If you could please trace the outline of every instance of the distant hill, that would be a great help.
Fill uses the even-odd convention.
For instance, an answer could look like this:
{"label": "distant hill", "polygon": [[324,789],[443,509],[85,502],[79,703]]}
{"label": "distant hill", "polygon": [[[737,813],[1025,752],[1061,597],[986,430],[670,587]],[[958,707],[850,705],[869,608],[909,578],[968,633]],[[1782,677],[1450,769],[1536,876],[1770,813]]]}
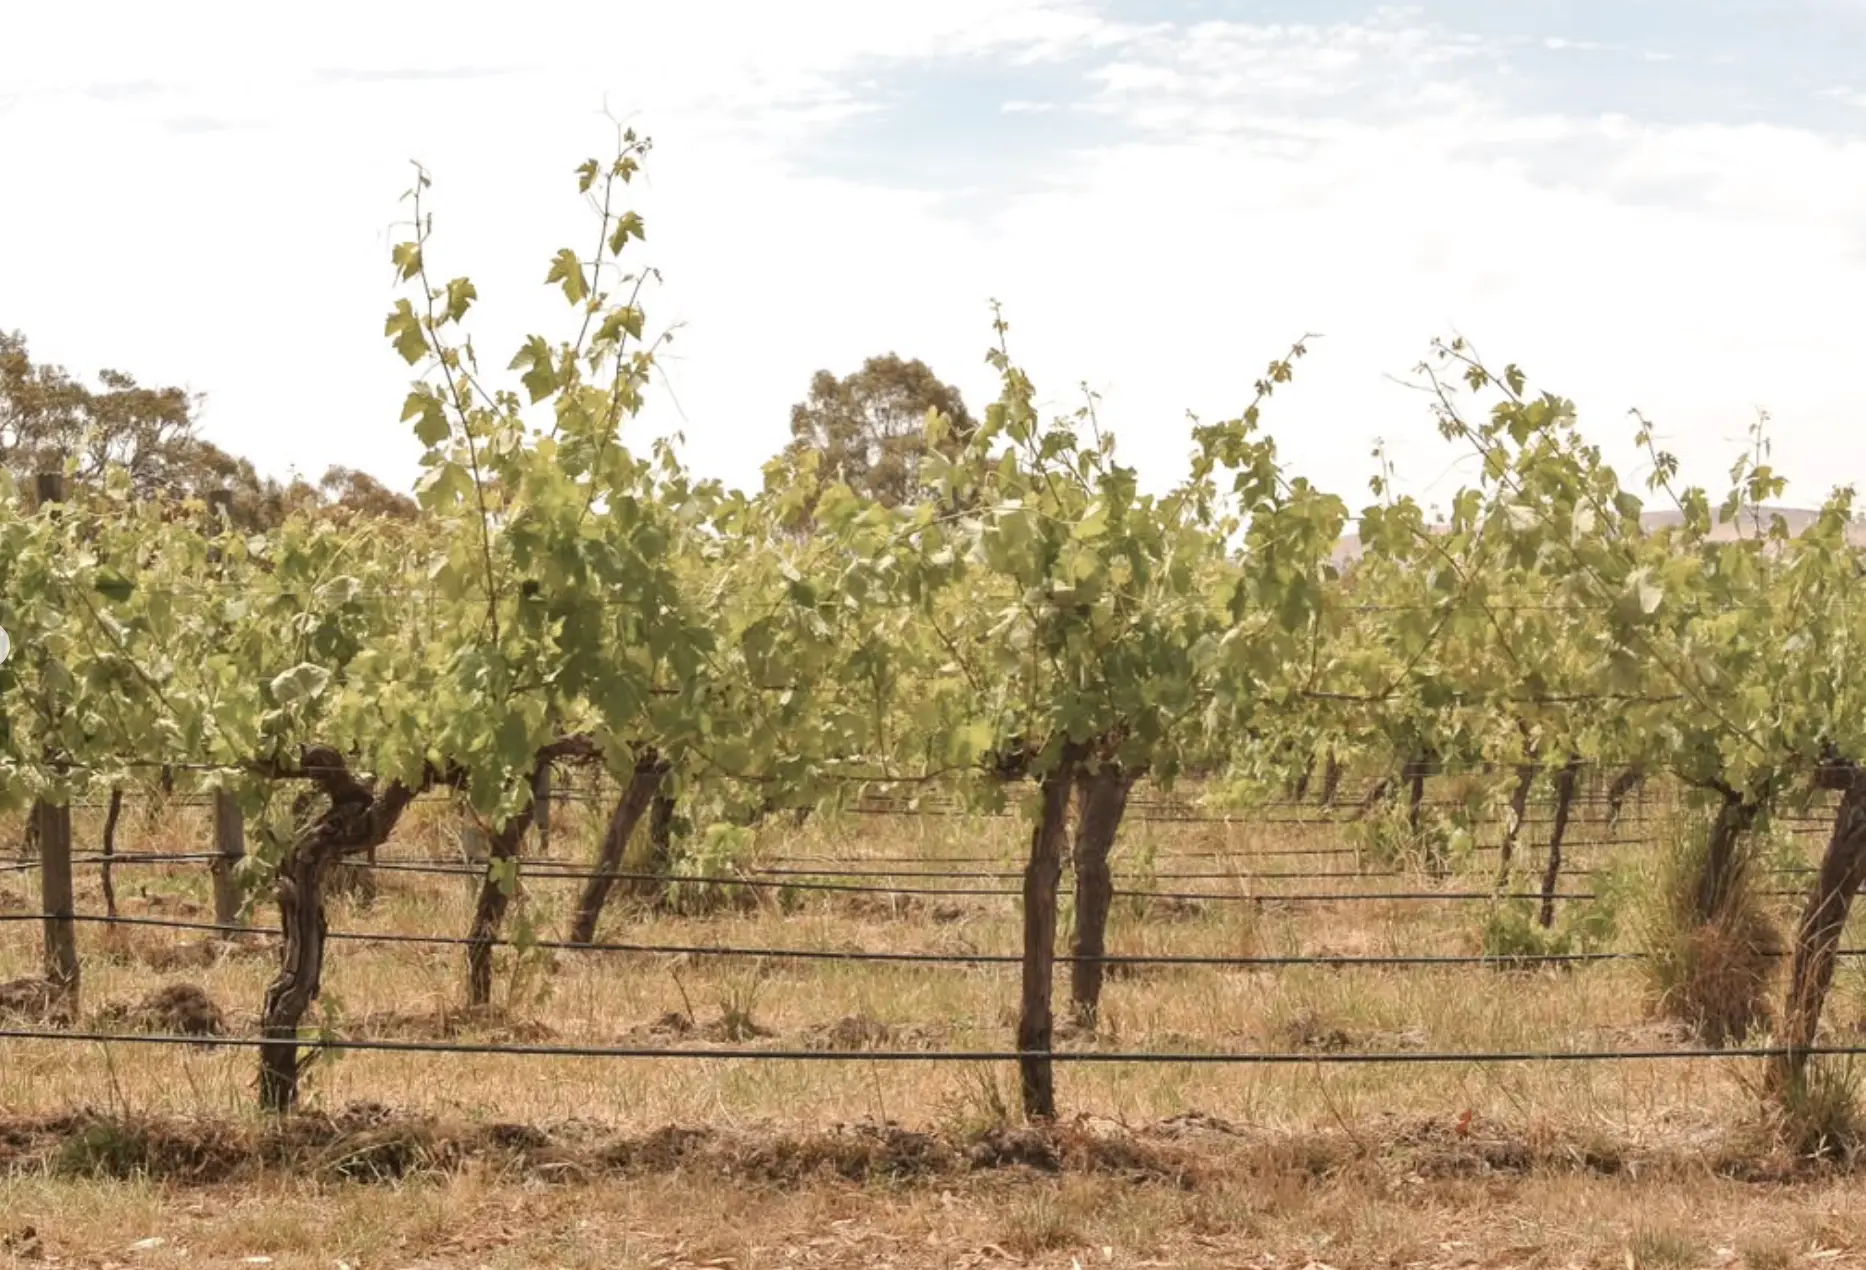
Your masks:
{"label": "distant hill", "polygon": [[[1764,507],[1762,511],[1766,525],[1768,517],[1778,514],[1784,518],[1792,535],[1800,535],[1818,516],[1818,509]],[[1746,512],[1740,522],[1720,523],[1714,526],[1711,536],[1714,540],[1725,541],[1753,534],[1753,523]],[[1659,510],[1642,513],[1640,524],[1649,531],[1681,524],[1683,517],[1677,510]],[[1337,545],[1333,557],[1337,564],[1345,564],[1359,558],[1362,552],[1359,536],[1350,534],[1343,537]],[[1866,549],[1866,522],[1857,521],[1849,527],[1848,536],[1853,545]]]}

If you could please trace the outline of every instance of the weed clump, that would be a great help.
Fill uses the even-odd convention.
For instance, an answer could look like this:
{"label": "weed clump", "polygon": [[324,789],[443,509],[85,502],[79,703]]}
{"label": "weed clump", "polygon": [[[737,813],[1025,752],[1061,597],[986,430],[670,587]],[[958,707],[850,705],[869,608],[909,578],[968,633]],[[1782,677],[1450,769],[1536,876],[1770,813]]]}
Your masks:
{"label": "weed clump", "polygon": [[58,996],[55,986],[45,978],[31,977],[0,983],[0,1019],[40,1022],[50,1019],[55,1012]]}
{"label": "weed clump", "polygon": [[[1783,936],[1765,901],[1756,843],[1751,834],[1740,837],[1715,887],[1706,888],[1706,878],[1712,865],[1710,825],[1701,817],[1687,817],[1674,826],[1674,839],[1650,891],[1643,924],[1644,964],[1657,1014],[1688,1026],[1702,1043],[1713,1048],[1738,1043],[1748,1034],[1767,1030],[1773,1021],[1767,995],[1785,948]],[[1709,890],[1717,896],[1711,910],[1705,913],[1702,898]]]}
{"label": "weed clump", "polygon": [[1591,901],[1569,901],[1556,911],[1554,923],[1545,927],[1540,922],[1540,901],[1525,898],[1501,899],[1491,905],[1480,933],[1481,953],[1505,969],[1535,968],[1550,958],[1564,958],[1600,952],[1613,946],[1630,898],[1638,889],[1638,882],[1621,870],[1608,869],[1595,875],[1592,886],[1594,897]]}
{"label": "weed clump", "polygon": [[1767,1127],[1781,1147],[1798,1159],[1854,1164],[1866,1149],[1866,1117],[1862,1117],[1858,1097],[1860,1079],[1850,1058],[1842,1062],[1812,1061],[1771,1089],[1772,1097],[1767,1101]]}
{"label": "weed clump", "polygon": [[125,1180],[143,1174],[148,1166],[149,1142],[146,1129],[139,1124],[111,1119],[99,1119],[84,1125],[63,1143],[54,1161],[54,1172],[66,1176]]}
{"label": "weed clump", "polygon": [[1458,814],[1446,814],[1433,807],[1423,808],[1416,825],[1403,807],[1395,804],[1351,826],[1344,832],[1348,842],[1356,848],[1363,863],[1398,872],[1440,875],[1457,868],[1467,867],[1474,843],[1470,829]]}
{"label": "weed clump", "polygon": [[118,1180],[148,1178],[169,1181],[216,1182],[232,1176],[250,1159],[252,1145],[246,1135],[235,1126],[207,1121],[196,1122],[137,1117],[84,1115],[65,1123],[46,1164],[55,1176]]}
{"label": "weed clump", "polygon": [[99,1012],[98,1020],[102,1025],[126,1027],[137,1031],[169,1035],[220,1036],[227,1032],[225,1016],[218,1004],[198,985],[185,982],[176,982],[164,986],[132,1005],[113,1003]]}

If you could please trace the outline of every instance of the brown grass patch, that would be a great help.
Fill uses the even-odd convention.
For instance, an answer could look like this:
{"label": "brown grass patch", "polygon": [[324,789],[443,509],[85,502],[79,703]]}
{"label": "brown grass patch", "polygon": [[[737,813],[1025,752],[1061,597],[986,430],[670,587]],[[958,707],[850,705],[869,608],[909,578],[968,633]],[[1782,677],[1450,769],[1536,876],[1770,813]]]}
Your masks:
{"label": "brown grass patch", "polygon": [[133,893],[122,898],[120,908],[126,916],[155,916],[185,920],[203,920],[209,911],[202,902],[188,897],[152,892],[147,885],[142,885]]}
{"label": "brown grass patch", "polygon": [[1540,1176],[1720,1177],[1764,1184],[1854,1173],[1853,1161],[1732,1155],[1737,1139],[1708,1144],[1623,1143],[1513,1128],[1481,1116],[1383,1117],[1322,1132],[1280,1133],[1245,1128],[1192,1112],[1137,1129],[1082,1120],[1051,1125],[995,1126],[972,1132],[911,1128],[889,1121],[861,1121],[814,1131],[679,1125],[619,1136],[572,1123],[556,1128],[511,1124],[476,1125],[403,1114],[369,1102],[333,1114],[312,1113],[266,1122],[83,1113],[0,1119],[0,1173],[147,1179],[190,1186],[251,1179],[270,1171],[328,1181],[383,1182],[486,1165],[501,1174],[560,1180],[676,1173],[794,1187],[825,1176],[852,1182],[948,1181],[972,1174],[1104,1177],[1194,1191],[1219,1186],[1351,1181],[1372,1186],[1403,1178],[1442,1180]]}
{"label": "brown grass patch", "polygon": [[57,994],[51,982],[41,977],[27,977],[0,983],[0,1018],[12,1021],[43,1022],[51,1017]]}
{"label": "brown grass patch", "polygon": [[854,1052],[873,1050],[933,1049],[940,1043],[938,1030],[930,1027],[893,1025],[861,1014],[844,1015],[833,1022],[811,1025],[800,1034],[799,1041],[802,1048],[821,1051]]}
{"label": "brown grass patch", "polygon": [[[1309,1061],[1332,1049],[1483,1052],[1672,1047],[1644,1039],[1651,996],[1634,962],[1508,977],[1483,968],[1111,966],[1098,1036],[1069,1045],[1153,1052],[1280,1049],[1294,1061],[1269,1065],[1061,1063],[1056,1074],[1062,1110],[1094,1118],[1041,1130],[1019,1129],[1011,1064],[878,1063],[876,1048],[1006,1049],[1019,998],[1016,966],[590,954],[519,960],[499,953],[516,974],[500,1002],[570,1046],[807,1048],[854,1061],[685,1061],[351,1051],[312,1066],[304,1112],[274,1125],[248,1118],[256,1056],[247,1048],[10,1041],[0,1103],[16,1116],[54,1116],[107,1100],[118,1113],[13,1145],[0,1233],[35,1227],[48,1257],[65,1264],[236,1264],[257,1253],[291,1265],[696,1265],[727,1256],[748,1270],[796,1248],[800,1266],[984,1266],[1024,1255],[1033,1266],[1114,1265],[1609,1265],[1674,1254],[1665,1232],[1688,1231],[1704,1255],[1783,1242],[1795,1258],[1846,1243],[1818,1224],[1858,1189],[1831,1099],[1800,1117],[1817,1133],[1758,1133],[1756,1099],[1736,1060],[1330,1065]],[[684,883],[688,914],[617,901],[606,925],[616,939],[640,943],[888,952],[1012,953],[1021,945],[1018,906],[1011,898],[882,897],[732,888],[747,907],[703,912],[705,891]],[[1108,940],[1117,953],[1205,956],[1470,952],[1482,942],[1472,905],[1375,903],[1318,906],[1214,901],[1168,925],[1133,902],[1115,905]],[[323,1021],[341,1034],[431,1040],[518,1034],[512,1018],[463,1011],[464,949],[349,940],[331,944]],[[87,1002],[142,1002],[173,977],[196,983],[225,1009],[231,1032],[250,1034],[277,945],[217,949],[197,933],[140,928],[119,954],[89,925],[79,930]],[[761,847],[818,860],[934,862],[992,847],[1015,860],[1028,828],[1015,820],[892,823],[870,819],[762,831]],[[367,915],[346,898],[332,904],[332,930],[457,937],[472,921],[472,880],[398,873]],[[1339,828],[1141,826],[1166,873],[1223,849],[1331,846]],[[167,913],[185,899],[211,911],[205,866],[128,872]],[[562,934],[577,887],[528,877],[526,914],[543,934]],[[39,974],[39,924],[19,921],[0,945],[0,979]],[[587,862],[602,815],[553,828],[554,857]],[[415,823],[391,854],[416,860],[439,836]],[[125,849],[199,849],[203,824],[169,842],[135,842]],[[178,1183],[122,1187],[93,1180],[142,1175]],[[125,1250],[149,1234],[169,1240],[161,1254]],[[1327,856],[1260,867],[1340,867]],[[187,1190],[188,1179],[219,1176],[228,1186]],[[1235,1124],[1184,1111],[1221,1107]]]}
{"label": "brown grass patch", "polygon": [[192,983],[176,982],[164,986],[132,1004],[118,1002],[107,1005],[97,1013],[96,1023],[104,1028],[126,1028],[137,1031],[173,1035],[218,1036],[227,1032],[226,1014],[203,988]]}
{"label": "brown grass patch", "polygon": [[209,969],[228,959],[272,959],[276,954],[273,942],[258,934],[231,937],[207,936],[195,939],[174,939],[164,932],[146,932],[124,927],[108,928],[98,942],[97,956],[120,965],[140,965],[161,973]]}
{"label": "brown grass patch", "polygon": [[375,1011],[345,1021],[342,1032],[355,1039],[414,1040],[447,1040],[466,1037],[490,1043],[542,1044],[556,1039],[557,1033],[543,1022],[513,1017],[503,1006],[451,1007],[444,1005],[430,1011]]}
{"label": "brown grass patch", "polygon": [[748,1013],[723,1009],[719,1017],[704,1024],[696,1023],[688,1014],[678,1011],[665,1012],[649,1023],[630,1028],[623,1036],[629,1042],[685,1040],[714,1045],[741,1045],[754,1041],[774,1039],[778,1033],[754,1021]]}

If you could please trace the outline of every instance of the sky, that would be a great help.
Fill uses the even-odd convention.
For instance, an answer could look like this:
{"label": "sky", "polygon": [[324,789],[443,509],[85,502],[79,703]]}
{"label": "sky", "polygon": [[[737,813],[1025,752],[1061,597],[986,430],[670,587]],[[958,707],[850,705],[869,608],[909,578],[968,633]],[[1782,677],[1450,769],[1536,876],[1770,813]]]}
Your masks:
{"label": "sky", "polygon": [[978,410],[993,397],[991,301],[1003,303],[1012,351],[1052,412],[1073,411],[1089,388],[1124,455],[1157,488],[1185,470],[1189,419],[1234,416],[1266,364],[1306,332],[1320,336],[1264,417],[1290,467],[1361,506],[1383,442],[1406,490],[1440,502],[1475,472],[1437,433],[1414,372],[1435,337],[1466,336],[1489,363],[1520,363],[1535,386],[1566,395],[1628,480],[1640,480],[1629,409],[1644,411],[1691,478],[1719,491],[1760,410],[1796,504],[1866,476],[1866,391],[1856,370],[1866,340],[1866,0],[1445,0],[1399,7],[1331,0],[745,0],[303,5],[5,0],[0,95],[0,329],[22,330],[36,356],[85,374],[108,367],[204,393],[203,432],[277,476],[342,463],[409,487],[419,450],[399,413],[411,373],[381,335],[414,160],[432,172],[433,268],[476,281],[475,345],[497,365],[525,334],[568,335],[575,320],[543,279],[551,255],[592,235],[571,169],[613,151],[617,120],[654,138],[645,176],[630,194],[647,222],[648,326],[674,334],[632,443],[677,432],[696,471],[746,485],[788,438],[788,412],[819,367],[845,374],[883,351],[924,359]]}

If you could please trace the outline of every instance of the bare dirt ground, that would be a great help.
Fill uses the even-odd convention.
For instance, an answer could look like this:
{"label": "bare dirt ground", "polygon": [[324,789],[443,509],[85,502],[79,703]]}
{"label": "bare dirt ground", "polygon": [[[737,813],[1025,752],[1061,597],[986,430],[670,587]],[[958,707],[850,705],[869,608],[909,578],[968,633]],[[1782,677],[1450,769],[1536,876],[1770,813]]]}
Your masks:
{"label": "bare dirt ground", "polygon": [[[341,942],[331,949],[318,1024],[341,1036],[527,1043],[807,1049],[842,1061],[656,1060],[345,1052],[311,1069],[305,1114],[283,1127],[256,1117],[251,1049],[0,1040],[0,1256],[39,1265],[515,1266],[1772,1266],[1866,1264],[1859,1182],[1848,1158],[1796,1158],[1761,1122],[1752,1063],[1726,1059],[1540,1064],[1061,1065],[1062,1124],[1042,1131],[1021,1125],[1010,1067],[873,1061],[864,1052],[1007,1049],[1017,968],[590,953],[501,953],[494,1009],[465,1013],[463,948]],[[1066,1044],[1125,1050],[1415,1053],[1687,1048],[1691,1041],[1655,1019],[1636,963],[1564,968],[1138,968],[1111,978],[1098,1035]],[[1353,857],[1261,855],[1342,845],[1340,827],[1135,823],[1116,856],[1127,887],[1220,897],[1116,902],[1113,952],[1240,955],[1470,953],[1480,950],[1483,903],[1274,900],[1275,894],[1482,889],[1492,863],[1455,878],[1257,878],[1246,872],[1353,869]],[[614,903],[599,938],[650,944],[1009,953],[1018,946],[1016,899],[1006,895],[908,896],[762,890],[741,905],[687,917]],[[83,927],[86,1028],[252,1032],[271,965],[266,947],[153,928]],[[758,863],[800,869],[813,857],[892,870],[1015,871],[1023,837],[1015,820],[855,817],[768,833]],[[333,930],[464,935],[476,883],[467,877],[383,871],[374,901],[336,900]],[[118,868],[124,914],[202,922],[211,911],[203,866]],[[124,816],[124,852],[200,850],[207,833],[195,810]],[[460,861],[445,809],[430,809],[385,851],[385,859]],[[562,935],[578,884],[533,876],[522,909],[544,938]],[[0,981],[37,973],[37,923],[0,922]],[[587,860],[597,825],[576,811],[558,817],[553,854]],[[1858,970],[1848,963],[1831,1013],[1838,1033],[1858,1020]],[[0,915],[37,908],[30,873],[0,878]],[[867,879],[906,887],[1015,889],[1015,879],[920,878]],[[1649,848],[1573,846],[1570,862],[1586,870]],[[102,912],[95,866],[84,867],[80,911]],[[79,817],[79,849],[94,846],[96,827]]]}

